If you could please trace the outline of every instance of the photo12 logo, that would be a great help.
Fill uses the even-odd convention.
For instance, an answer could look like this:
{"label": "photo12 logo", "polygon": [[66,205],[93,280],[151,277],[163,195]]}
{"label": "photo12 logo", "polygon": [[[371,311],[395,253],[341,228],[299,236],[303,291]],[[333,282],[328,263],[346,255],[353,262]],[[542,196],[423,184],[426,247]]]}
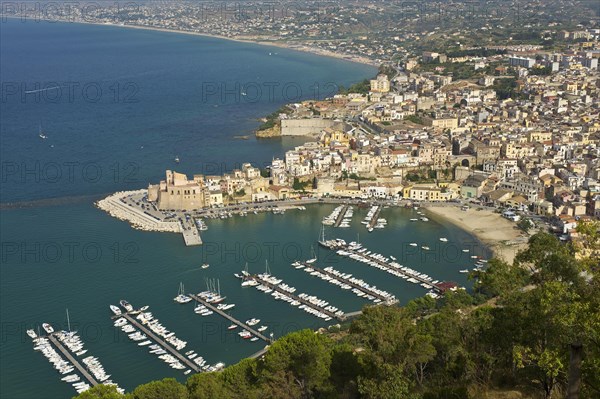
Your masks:
{"label": "photo12 logo", "polygon": [[339,88],[337,84],[332,82],[315,82],[307,87],[293,81],[281,82],[272,81],[262,82],[251,81],[247,82],[229,81],[208,81],[201,84],[201,97],[203,103],[217,103],[221,104],[242,103],[248,103],[269,102],[267,103],[284,102],[291,103],[309,99],[316,100],[333,97],[338,92]]}
{"label": "photo12 logo", "polygon": [[5,184],[29,184],[33,183],[60,184],[73,184],[86,183],[93,184],[102,182],[121,183],[137,183],[140,168],[138,164],[134,162],[119,163],[117,162],[107,165],[94,162],[83,162],[75,161],[53,162],[32,161],[30,162],[4,161],[0,163],[0,183]]}
{"label": "photo12 logo", "polygon": [[80,82],[70,81],[60,82],[56,81],[52,82],[25,82],[3,81],[0,86],[0,102],[5,103],[11,102],[32,103],[73,103],[77,102],[96,103],[135,103],[139,102],[138,94],[139,90],[139,86],[134,82]]}

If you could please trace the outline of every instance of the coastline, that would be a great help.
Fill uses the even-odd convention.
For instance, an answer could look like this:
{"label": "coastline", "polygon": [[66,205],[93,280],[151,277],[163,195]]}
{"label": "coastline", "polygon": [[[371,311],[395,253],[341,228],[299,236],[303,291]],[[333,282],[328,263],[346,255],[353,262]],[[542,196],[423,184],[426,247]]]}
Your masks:
{"label": "coastline", "polygon": [[485,209],[479,210],[472,208],[466,211],[462,211],[459,207],[453,206],[444,206],[428,205],[423,207],[437,219],[453,224],[465,231],[474,236],[484,244],[490,248],[494,256],[502,259],[511,264],[512,264],[516,255],[519,250],[526,248],[527,244],[528,236],[518,229],[515,224],[505,219],[501,215]]}
{"label": "coastline", "polygon": [[[56,22],[67,23],[72,23],[101,26],[136,29],[163,32],[205,37],[242,43],[253,44],[269,47],[282,48],[294,51],[302,52],[320,56],[328,57],[378,68],[380,63],[365,57],[346,55],[316,48],[301,44],[293,44],[285,42],[274,42],[249,38],[240,38],[197,32],[182,30],[139,25],[131,25],[123,24],[77,21],[58,19],[53,20],[45,19],[39,19],[36,21],[44,21],[50,23]],[[16,19],[23,19],[22,17],[6,16],[3,18]]]}

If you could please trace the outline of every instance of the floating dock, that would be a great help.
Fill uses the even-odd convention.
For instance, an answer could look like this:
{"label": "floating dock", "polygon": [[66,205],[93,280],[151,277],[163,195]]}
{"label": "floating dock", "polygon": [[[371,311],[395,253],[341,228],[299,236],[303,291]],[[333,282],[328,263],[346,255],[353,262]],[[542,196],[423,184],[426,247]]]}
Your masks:
{"label": "floating dock", "polygon": [[381,211],[381,206],[377,204],[377,208],[373,214],[373,215],[367,226],[369,228],[373,228],[377,223],[378,218]]}
{"label": "floating dock", "polygon": [[133,317],[128,313],[123,313],[118,317],[124,317],[133,325],[144,333],[167,351],[169,352],[190,369],[194,370],[196,372],[200,372],[201,368],[195,363],[181,354],[181,353],[172,347],[159,337],[153,332],[144,326],[140,323]]}
{"label": "floating dock", "polygon": [[310,264],[305,262],[297,262],[303,265],[307,268],[313,269],[313,270],[328,276],[352,287],[364,293],[364,294],[372,296],[378,299],[382,302],[387,305],[392,305],[399,302],[396,298],[391,299],[384,296],[379,293],[355,283],[346,278],[340,276],[315,266],[314,264]]}
{"label": "floating dock", "polygon": [[345,315],[337,315],[333,312],[332,312],[314,304],[309,301],[280,288],[278,285],[275,285],[261,278],[256,275],[250,277],[258,282],[263,285],[268,287],[274,291],[289,297],[297,301],[306,306],[324,314],[331,318],[335,318],[341,321],[345,320]]}
{"label": "floating dock", "polygon": [[268,338],[262,334],[246,324],[240,321],[219,309],[215,306],[205,300],[194,294],[186,294],[190,297],[208,308],[212,311],[219,314],[226,319],[248,331],[253,335],[266,342],[271,344],[272,340]]}
{"label": "floating dock", "polygon": [[[347,253],[365,258],[368,262],[373,262],[388,269],[392,270],[397,273],[404,276],[408,279],[412,278],[418,282],[425,284],[431,287],[430,289],[434,291],[436,294],[440,294],[444,292],[444,289],[439,285],[443,283],[434,283],[431,281],[414,274],[409,273],[404,270],[402,270],[402,266],[395,266],[367,254],[368,251],[364,247],[361,249],[365,249],[365,252],[360,252],[357,250],[353,249],[348,245],[338,245],[334,247],[330,246],[328,248],[337,252],[340,250],[347,252]],[[344,255],[337,254],[341,256],[346,256]]]}
{"label": "floating dock", "polygon": [[95,386],[99,384],[95,379],[71,354],[56,338],[53,334],[47,336],[52,344],[66,357],[92,386]]}
{"label": "floating dock", "polygon": [[345,204],[342,209],[339,213],[334,224],[334,227],[339,227],[341,223],[344,218],[347,211],[349,207],[349,205]]}

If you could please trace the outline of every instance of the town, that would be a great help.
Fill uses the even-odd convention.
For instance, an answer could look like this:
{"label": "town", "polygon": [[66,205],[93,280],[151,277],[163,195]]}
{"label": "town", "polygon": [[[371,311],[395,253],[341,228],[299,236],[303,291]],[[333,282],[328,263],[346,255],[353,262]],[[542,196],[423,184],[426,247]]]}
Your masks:
{"label": "town", "polygon": [[308,203],[314,199],[431,203],[494,207],[510,220],[531,223],[544,218],[553,224],[555,232],[567,239],[580,221],[600,217],[600,166],[598,145],[600,141],[600,76],[598,72],[598,40],[575,43],[562,53],[544,54],[536,50],[467,57],[459,60],[481,70],[475,79],[455,79],[438,65],[448,62],[445,54],[426,52],[394,68],[382,67],[376,77],[325,100],[311,100],[285,106],[256,133],[261,137],[311,136],[312,140],[285,153],[284,159],[275,158],[262,169],[246,163],[222,175],[185,175],[168,169],[165,179],[148,187],[144,212],[158,219],[171,218],[177,210],[186,213],[223,208],[240,209],[247,205],[296,200],[295,204]]}

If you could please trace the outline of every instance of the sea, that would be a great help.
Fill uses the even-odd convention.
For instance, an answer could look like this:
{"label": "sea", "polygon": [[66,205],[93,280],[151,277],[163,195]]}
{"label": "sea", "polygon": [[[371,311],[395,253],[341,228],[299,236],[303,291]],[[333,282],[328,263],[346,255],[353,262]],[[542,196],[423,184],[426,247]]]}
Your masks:
{"label": "sea", "polygon": [[[318,296],[346,312],[358,311],[367,301],[291,266],[293,261],[317,257],[319,266],[331,266],[395,294],[401,305],[426,293],[426,289],[318,247],[322,218],[332,212],[334,205],[309,205],[306,210],[288,210],[284,215],[261,214],[207,221],[203,246],[185,247],[181,235],[139,231],[97,209],[93,202],[110,192],[142,188],[163,178],[166,168],[186,173],[221,174],[248,162],[262,167],[307,139],[297,138],[258,140],[252,134],[263,118],[284,104],[332,96],[337,85],[347,86],[377,73],[374,67],[292,50],[191,35],[109,26],[7,19],[0,23],[1,110],[0,115],[0,231],[1,235],[0,300],[1,331],[0,360],[0,398],[68,398],[77,394],[34,347],[25,331],[47,321],[55,327],[79,331],[89,355],[97,356],[113,380],[127,390],[151,380],[172,377],[184,382],[186,377],[128,339],[126,335],[113,326],[109,306],[124,298],[137,307],[148,305],[154,316],[188,345],[209,362],[232,364],[264,348],[265,342],[247,342],[225,328],[230,324],[217,315],[202,317],[193,313],[193,303],[181,305],[173,301],[182,282],[187,292],[199,292],[214,284],[235,305],[230,314],[242,321],[258,317],[275,338],[305,327],[315,329],[332,325],[252,288],[242,288],[234,275],[247,266],[250,272],[269,271],[299,291]],[[438,279],[470,285],[460,270],[473,266],[471,255],[489,256],[489,251],[465,231],[432,218],[427,222],[412,222],[415,210],[386,208],[380,214],[388,220],[387,228],[368,233],[361,221],[367,210],[356,209],[350,229],[326,228],[326,236],[360,241],[363,245]],[[431,247],[429,251],[418,250],[423,245]]]}

